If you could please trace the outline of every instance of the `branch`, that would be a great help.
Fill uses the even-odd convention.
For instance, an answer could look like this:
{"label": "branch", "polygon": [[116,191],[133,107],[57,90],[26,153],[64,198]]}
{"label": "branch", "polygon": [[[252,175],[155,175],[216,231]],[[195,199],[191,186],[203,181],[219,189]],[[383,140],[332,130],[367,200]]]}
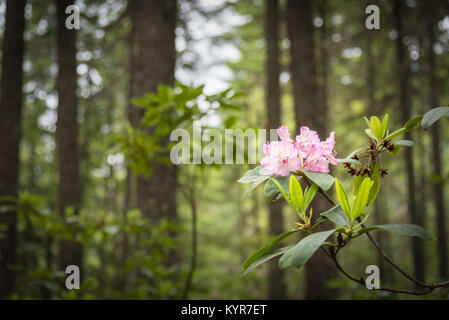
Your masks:
{"label": "branch", "polygon": [[[368,231],[366,235],[379,252],[383,258],[399,272],[405,277],[409,280],[422,287],[428,289],[428,291],[422,292],[411,291],[395,289],[385,288],[375,289],[380,290],[392,292],[409,294],[418,295],[426,294],[431,292],[437,288],[449,286],[449,281],[446,281],[432,284],[428,284],[421,281],[415,278],[400,268],[383,250],[375,239],[371,235]],[[336,202],[331,199],[320,187],[319,189],[321,194],[323,194],[328,201],[332,206],[336,206]],[[334,261],[338,269],[344,273],[338,263],[335,256]],[[310,183],[305,176],[304,176],[308,185]],[[361,223],[361,221],[360,217],[356,220]],[[365,229],[365,224],[360,225]],[[356,278],[348,277],[352,280]],[[360,283],[360,281],[356,279],[356,281]]]}
{"label": "branch", "polygon": [[[383,250],[375,239],[367,232],[366,234],[367,236],[385,260],[388,262],[398,271],[405,277],[411,281],[425,288],[432,289],[432,290],[436,288],[447,286],[449,286],[449,281],[442,282],[438,283],[430,284],[425,283],[415,278],[400,268]],[[365,228],[365,224],[361,224],[362,228]],[[356,219],[360,222],[360,218]]]}
{"label": "branch", "polygon": [[[413,295],[424,295],[429,293],[433,291],[435,288],[429,288],[425,291],[413,291],[398,289],[383,287],[379,287],[381,288],[374,288],[369,290],[383,291],[395,293],[399,293]],[[335,253],[330,255],[331,258],[334,262],[338,270],[348,278],[353,281],[363,286],[366,286],[365,280],[361,276],[360,279],[359,279],[353,276],[352,276],[347,272],[344,269],[340,264],[337,259],[336,255]]]}
{"label": "branch", "polygon": [[[409,274],[400,268],[383,250],[380,246],[378,242],[373,238],[369,232],[366,232],[366,235],[379,252],[385,261],[386,260],[391,265],[399,272],[405,277],[416,284],[417,284],[423,287],[427,287],[429,286],[420,281]],[[361,224],[362,228],[365,228],[365,224]],[[361,222],[359,217],[356,221]]]}

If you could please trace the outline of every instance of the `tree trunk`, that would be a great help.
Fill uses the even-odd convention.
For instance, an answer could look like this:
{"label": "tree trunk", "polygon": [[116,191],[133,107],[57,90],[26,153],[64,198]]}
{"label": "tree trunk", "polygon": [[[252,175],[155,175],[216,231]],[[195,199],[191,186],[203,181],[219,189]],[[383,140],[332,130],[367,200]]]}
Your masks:
{"label": "tree trunk", "polygon": [[[326,0],[321,0],[318,7],[320,16],[321,16],[323,23],[321,28],[320,37],[321,67],[321,101],[322,107],[321,105],[322,110],[328,110],[328,93],[327,95],[328,86],[328,40],[327,36],[328,32],[327,20],[326,19],[327,11]],[[328,121],[328,119],[325,120]]]}
{"label": "tree trunk", "polygon": [[[157,0],[136,0],[130,3],[133,24],[131,44],[131,91],[132,97],[137,97],[149,92],[156,92],[159,84],[173,85],[176,54],[175,47],[175,32],[177,8],[176,0],[161,1]],[[176,190],[177,180],[176,168],[174,165],[154,164],[151,177],[139,176],[137,180],[137,205],[143,216],[158,221],[163,218],[171,220],[177,220]],[[171,264],[177,261],[173,250],[169,259]],[[141,110],[136,118],[139,119],[143,115]],[[152,128],[148,131],[151,135]]]}
{"label": "tree trunk", "polygon": [[[279,54],[279,19],[278,0],[266,0],[266,7],[265,27],[267,46],[266,75],[267,77],[266,92],[267,129],[275,129],[280,127],[280,116],[281,112],[280,105],[280,92],[279,77],[280,73]],[[269,299],[286,299],[286,288],[284,280],[285,272],[278,267],[276,258],[269,263],[268,284],[268,295]],[[268,204],[269,210],[269,231],[274,237],[283,232],[283,224],[282,205],[280,201]]]}
{"label": "tree trunk", "polygon": [[[404,34],[403,25],[403,19],[405,7],[401,0],[395,0],[393,11],[396,29],[398,33],[397,44],[397,60],[399,68],[399,102],[402,114],[402,119],[403,123],[409,120],[411,115],[411,106],[409,86],[409,82],[410,72],[408,55],[403,43]],[[404,152],[407,176],[408,198],[408,208],[410,223],[421,225],[422,221],[416,210],[416,200],[415,195],[416,191],[415,184],[415,176],[413,158],[413,148],[404,148]],[[414,272],[417,279],[425,281],[425,260],[423,242],[415,236],[412,240],[412,248]],[[407,133],[404,138],[408,140],[411,138],[411,134]]]}
{"label": "tree trunk", "polygon": [[[319,103],[316,79],[315,47],[314,40],[314,27],[312,21],[312,10],[310,1],[306,0],[289,0],[287,4],[287,16],[288,30],[290,41],[290,54],[291,61],[290,67],[293,85],[293,93],[297,126],[309,126],[312,130],[316,130],[322,139],[326,137],[327,131],[326,125],[327,117],[327,113],[325,109],[325,104]],[[333,292],[324,286],[330,278],[332,272],[326,256],[319,250],[310,260],[306,266],[306,299],[324,299],[331,298]],[[322,198],[318,195],[312,204],[314,209],[315,217],[321,212],[327,210],[329,206],[324,198]]]}
{"label": "tree trunk", "polygon": [[[67,29],[65,23],[68,16],[65,12],[66,7],[73,4],[74,0],[56,0],[57,12],[57,40],[58,62],[58,77],[57,88],[59,104],[56,136],[59,167],[58,204],[58,212],[64,218],[69,207],[77,215],[81,205],[81,187],[79,167],[79,156],[77,110],[78,103],[76,94],[77,84],[77,75],[76,70],[77,66],[76,55],[76,29]],[[76,265],[80,268],[82,276],[82,247],[80,243],[67,240],[61,240],[59,250],[59,267],[62,271],[69,265]]]}
{"label": "tree trunk", "polygon": [[[376,63],[375,58],[373,51],[373,33],[376,30],[366,30],[366,60],[367,74],[366,78],[368,91],[368,111],[369,115],[373,115],[382,116],[377,108],[377,104],[375,95],[376,91],[376,76],[375,67]],[[382,213],[385,208],[382,204],[382,198],[378,196],[374,202],[374,219],[376,224],[383,224],[384,219],[385,215]],[[386,280],[387,272],[384,272],[385,266],[384,259],[379,255],[377,263],[381,271],[380,274],[382,282]],[[385,235],[380,232],[375,235],[378,242],[381,246],[386,242],[384,241]],[[369,6],[369,1],[367,1],[366,5]]]}
{"label": "tree trunk", "polygon": [[[432,184],[437,221],[438,255],[438,273],[441,278],[447,278],[448,274],[448,257],[446,225],[445,208],[444,198],[442,173],[441,148],[439,123],[435,123],[431,128],[432,150],[433,175],[440,178],[434,179]],[[435,42],[435,33],[434,31],[436,20],[434,12],[435,8],[431,7],[428,12],[427,17],[427,30],[429,41],[428,61],[429,69],[430,93],[429,98],[430,108],[439,107],[438,77],[436,68],[435,55],[433,49],[433,45]]]}
{"label": "tree trunk", "polygon": [[[19,144],[21,132],[22,100],[22,69],[24,49],[24,40],[23,35],[25,26],[24,9],[26,0],[7,0],[6,7],[5,27],[2,52],[0,118],[0,196],[7,196],[18,197],[19,156]],[[17,226],[17,214],[14,210],[0,213],[0,224],[6,227],[6,234],[0,234],[0,298],[5,298],[13,292],[15,284],[15,270],[11,267],[16,264]],[[0,205],[7,204],[3,202]]]}

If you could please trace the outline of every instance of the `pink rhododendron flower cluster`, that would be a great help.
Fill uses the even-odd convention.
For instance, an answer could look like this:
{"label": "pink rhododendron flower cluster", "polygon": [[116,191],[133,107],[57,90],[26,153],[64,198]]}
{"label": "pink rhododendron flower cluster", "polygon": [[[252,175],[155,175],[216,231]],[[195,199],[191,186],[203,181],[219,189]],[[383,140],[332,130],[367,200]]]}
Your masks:
{"label": "pink rhododendron flower cluster", "polygon": [[264,146],[265,157],[261,161],[261,165],[268,170],[269,174],[274,174],[282,176],[288,175],[290,171],[295,171],[303,169],[311,171],[329,173],[329,163],[336,165],[337,161],[334,150],[335,142],[334,137],[336,132],[331,132],[329,137],[325,141],[321,141],[316,131],[311,130],[305,126],[301,127],[300,134],[296,136],[295,140],[292,140],[287,127],[283,126],[277,130],[280,141],[267,142]]}

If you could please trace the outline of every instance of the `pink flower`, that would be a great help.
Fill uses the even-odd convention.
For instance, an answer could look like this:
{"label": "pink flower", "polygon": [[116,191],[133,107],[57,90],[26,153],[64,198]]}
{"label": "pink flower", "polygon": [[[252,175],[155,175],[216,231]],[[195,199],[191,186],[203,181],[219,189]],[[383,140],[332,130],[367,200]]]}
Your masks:
{"label": "pink flower", "polygon": [[291,142],[294,141],[290,138],[290,134],[287,127],[285,126],[281,126],[277,131],[278,135],[282,142],[283,141],[287,142]]}
{"label": "pink flower", "polygon": [[329,163],[323,154],[323,147],[320,145],[315,145],[317,146],[313,146],[310,152],[307,156],[304,163],[304,166],[307,170],[317,172],[323,172],[328,173],[329,171]]}
{"label": "pink flower", "polygon": [[261,160],[261,164],[266,170],[267,168],[269,174],[274,174],[282,176],[288,175],[290,171],[295,171],[301,168],[301,164],[302,162],[295,142],[291,139],[287,128],[284,126],[278,129],[278,134],[281,140],[282,141],[277,141],[269,142],[264,145],[264,152],[266,156]]}
{"label": "pink flower", "polygon": [[333,132],[331,132],[329,137],[325,141],[321,143],[322,147],[322,153],[325,158],[333,165],[337,165],[338,163],[337,159],[335,158],[335,154],[336,154],[334,150],[335,142],[334,138],[335,134],[334,130]]}
{"label": "pink flower", "polygon": [[329,137],[324,141],[320,141],[319,137],[316,131],[312,131],[307,127],[303,126],[300,130],[300,135],[296,136],[294,142],[290,137],[287,127],[283,126],[278,129],[278,135],[281,141],[268,142],[264,147],[265,156],[261,162],[262,166],[267,170],[269,174],[274,174],[282,176],[286,176],[291,171],[295,171],[301,169],[318,172],[329,172],[329,163],[335,165],[338,163],[334,151],[335,142],[334,137],[336,132],[331,132]]}
{"label": "pink flower", "polygon": [[311,151],[313,147],[320,144],[320,140],[316,131],[311,131],[308,127],[304,126],[303,125],[300,129],[300,135],[297,135],[295,140],[300,152],[303,157],[306,157]]}
{"label": "pink flower", "polygon": [[[308,148],[306,152],[304,165],[307,170],[312,171],[329,173],[329,163],[336,165],[338,162],[334,156],[335,152],[334,153],[335,139],[334,141],[335,132],[331,132],[330,136],[324,141],[317,141],[315,136],[316,132],[310,130]],[[308,133],[308,128],[306,128],[303,132]],[[296,138],[298,142],[300,136]],[[304,127],[300,130],[303,131]],[[312,137],[312,132],[314,133]]]}

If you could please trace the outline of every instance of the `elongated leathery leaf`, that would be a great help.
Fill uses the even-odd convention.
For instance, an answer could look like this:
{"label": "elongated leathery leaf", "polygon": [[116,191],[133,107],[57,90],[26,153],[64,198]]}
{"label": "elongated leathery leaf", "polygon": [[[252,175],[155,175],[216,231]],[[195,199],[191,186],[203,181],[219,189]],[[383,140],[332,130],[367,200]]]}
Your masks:
{"label": "elongated leathery leaf", "polygon": [[361,184],[357,193],[352,210],[351,218],[354,220],[360,215],[366,206],[368,202],[370,191],[373,184],[373,183],[369,177],[366,177]]}
{"label": "elongated leathery leaf", "polygon": [[298,229],[294,229],[283,233],[274,238],[270,243],[263,247],[259,249],[248,257],[244,262],[242,266],[244,270],[248,268],[250,265],[263,256],[271,251],[278,243],[292,234],[299,231]]}
{"label": "elongated leathery leaf", "polygon": [[408,224],[389,224],[385,225],[381,225],[371,226],[360,230],[359,233],[364,233],[377,230],[383,230],[392,232],[396,233],[400,235],[413,237],[414,236],[419,237],[425,240],[433,240],[432,236],[424,229],[418,225]]}
{"label": "elongated leathery leaf", "polygon": [[426,129],[427,129],[434,123],[444,116],[449,116],[449,107],[438,107],[432,109],[425,114],[421,122],[421,126]]}
{"label": "elongated leathery leaf", "polygon": [[336,183],[335,181],[336,187],[337,197],[341,207],[348,217],[351,217],[351,208],[345,191],[343,187],[338,179],[336,179]]}
{"label": "elongated leathery leaf", "polygon": [[243,276],[245,276],[250,272],[260,265],[278,256],[283,254],[293,246],[287,246],[266,254],[262,256],[251,264],[246,268],[243,274]]}
{"label": "elongated leathery leaf", "polygon": [[[272,180],[268,180],[265,184],[264,191],[266,197],[268,201],[273,201],[277,200],[282,196],[280,192],[278,187],[276,185]],[[290,178],[294,174],[290,174],[287,176],[272,176],[272,179],[276,179],[288,194],[290,194],[289,188],[289,184]],[[300,176],[295,176],[295,178],[299,181],[301,181],[302,177]]]}
{"label": "elongated leathery leaf", "polygon": [[335,224],[341,226],[345,226],[349,223],[346,216],[340,205],[337,205],[326,211],[320,214],[320,218],[315,222],[318,223],[322,221],[320,220],[329,220],[333,222]]}
{"label": "elongated leathery leaf", "polygon": [[277,179],[272,178],[269,180],[272,181],[278,188],[284,198],[289,204],[291,207],[296,209],[296,205],[293,202],[290,196],[280,183],[276,180]]}
{"label": "elongated leathery leaf", "polygon": [[304,171],[304,173],[307,177],[320,187],[322,190],[327,191],[330,189],[333,184],[335,180],[333,176],[327,173],[319,172],[307,171],[308,170]]}
{"label": "elongated leathery leaf", "polygon": [[293,202],[300,211],[303,212],[304,210],[304,196],[303,191],[300,184],[293,174],[290,178],[289,185],[289,190],[290,196]]}
{"label": "elongated leathery leaf", "polygon": [[302,267],[312,256],[326,240],[336,229],[314,233],[304,238],[300,241],[293,247],[286,251],[279,261],[279,267],[283,269],[293,265],[298,268]]}
{"label": "elongated leathery leaf", "polygon": [[244,176],[238,180],[238,182],[243,183],[252,183],[250,187],[246,190],[242,197],[242,199],[250,192],[263,182],[269,179],[273,175],[269,175],[266,169],[260,166],[246,172]]}

